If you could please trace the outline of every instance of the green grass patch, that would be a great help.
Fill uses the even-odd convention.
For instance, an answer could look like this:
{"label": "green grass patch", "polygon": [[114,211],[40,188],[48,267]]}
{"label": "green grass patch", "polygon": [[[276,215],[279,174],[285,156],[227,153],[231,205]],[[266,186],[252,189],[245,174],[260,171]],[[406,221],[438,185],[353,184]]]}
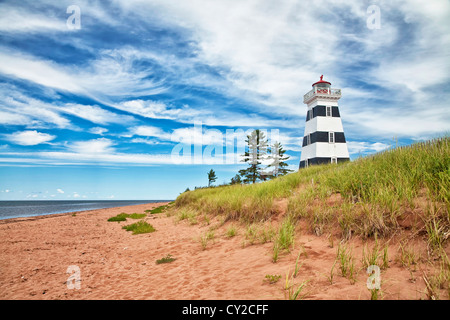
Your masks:
{"label": "green grass patch", "polygon": [[146,214],[142,214],[134,213],[132,214],[131,215],[130,213],[129,218],[134,219],[140,219],[146,217]]}
{"label": "green grass patch", "polygon": [[171,206],[171,203],[168,203],[170,204],[160,206],[156,208],[152,209],[148,209],[144,211],[147,213],[152,214],[156,214],[164,212],[165,210]]}
{"label": "green grass patch", "polygon": [[132,231],[133,236],[134,235],[137,234],[150,233],[156,231],[152,225],[142,220],[135,223],[122,227],[127,231]]}
{"label": "green grass patch", "polygon": [[113,222],[115,222],[126,221],[126,220],[130,215],[126,213],[121,213],[116,216],[110,218],[106,221]]}

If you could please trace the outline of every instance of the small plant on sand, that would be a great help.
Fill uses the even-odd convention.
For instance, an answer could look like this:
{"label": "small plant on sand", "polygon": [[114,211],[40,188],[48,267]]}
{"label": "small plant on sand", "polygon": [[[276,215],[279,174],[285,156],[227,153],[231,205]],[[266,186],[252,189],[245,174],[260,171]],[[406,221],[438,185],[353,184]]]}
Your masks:
{"label": "small plant on sand", "polygon": [[276,232],[272,226],[268,226],[267,228],[265,227],[263,227],[259,230],[258,237],[260,241],[260,243],[265,244],[263,243],[271,242],[275,236],[276,234]]}
{"label": "small plant on sand", "polygon": [[198,213],[195,211],[191,209],[187,209],[183,208],[178,211],[176,218],[177,221],[188,220],[191,225],[194,225],[198,223],[197,218]]}
{"label": "small plant on sand", "polygon": [[209,240],[213,240],[215,235],[213,230],[209,230],[209,231],[205,233],[205,234],[200,237],[200,242],[203,250],[205,250],[209,241]]}
{"label": "small plant on sand", "polygon": [[279,254],[280,248],[279,244],[276,242],[274,242],[273,251],[272,260],[275,264],[277,262]]}
{"label": "small plant on sand", "polygon": [[387,269],[389,266],[389,262],[388,249],[388,245],[387,243],[383,249],[382,262],[381,268],[383,269]]}
{"label": "small plant on sand", "polygon": [[160,259],[156,260],[156,264],[160,264],[173,262],[177,258],[173,258],[169,253],[168,255]]}
{"label": "small plant on sand", "polygon": [[267,274],[264,281],[268,282],[269,284],[273,284],[277,282],[281,279],[281,275],[271,275]]}
{"label": "small plant on sand", "polygon": [[232,225],[227,229],[226,234],[226,236],[229,238],[233,237],[237,235],[237,230],[235,226],[233,225]]}
{"label": "small plant on sand", "polygon": [[288,290],[288,294],[289,300],[296,300],[305,298],[307,295],[307,293],[301,294],[301,293],[304,289],[309,281],[310,280],[305,280],[307,281],[304,281],[297,286],[297,289],[294,290],[294,285]]}
{"label": "small plant on sand", "polygon": [[332,233],[330,233],[327,237],[329,244],[327,245],[331,248],[335,247],[334,246],[334,238]]}
{"label": "small plant on sand", "polygon": [[117,216],[109,218],[107,221],[111,222],[115,222],[126,221],[126,217],[127,219],[130,215],[126,213],[121,213],[117,215]]}
{"label": "small plant on sand", "polygon": [[334,274],[334,269],[337,262],[337,260],[335,260],[331,269],[330,274],[327,278],[331,285],[333,284]]}
{"label": "small plant on sand", "polygon": [[294,278],[297,277],[298,272],[303,264],[303,262],[299,264],[299,260],[302,253],[302,251],[299,251],[299,253],[296,260],[293,276]]}
{"label": "small plant on sand", "polygon": [[377,241],[371,250],[368,249],[368,245],[366,243],[363,247],[362,254],[362,261],[361,261],[364,268],[366,268],[372,265],[377,265],[378,267],[378,261],[380,257],[380,253]]}
{"label": "small plant on sand", "polygon": [[379,295],[381,295],[380,289],[369,289],[371,294],[371,300],[377,300],[379,299]]}
{"label": "small plant on sand", "polygon": [[401,265],[413,271],[416,271],[416,267],[419,261],[419,254],[415,251],[413,247],[406,247],[402,244],[400,244],[400,258],[399,258]]}
{"label": "small plant on sand", "polygon": [[295,290],[294,288],[295,286],[292,274],[290,277],[290,273],[289,269],[286,275],[284,288],[285,292],[285,297],[289,300],[293,300],[302,299],[307,295],[306,293],[302,294],[301,293],[305,287],[309,280],[304,281],[299,284]]}
{"label": "small plant on sand", "polygon": [[290,217],[286,217],[283,221],[278,231],[278,233],[274,241],[273,248],[273,262],[277,262],[280,250],[285,250],[289,252],[290,248],[294,243],[295,231],[295,221]]}
{"label": "small plant on sand", "polygon": [[347,248],[347,246],[345,245],[339,245],[337,251],[337,259],[340,264],[341,275],[349,279],[352,285],[356,282],[356,271],[355,267],[354,260],[351,249]]}
{"label": "small plant on sand", "polygon": [[152,225],[142,220],[140,221],[139,221],[130,225],[125,226],[122,228],[128,231],[132,231],[132,233],[133,235],[146,233],[150,233],[156,231]]}
{"label": "small plant on sand", "polygon": [[250,245],[253,245],[255,242],[257,238],[257,225],[255,224],[250,224],[249,226],[248,224],[245,234],[245,239],[249,241]]}
{"label": "small plant on sand", "polygon": [[245,240],[251,245],[252,245],[259,242],[259,243],[263,244],[272,241],[276,234],[276,232],[272,226],[270,224],[269,226],[259,223],[253,223],[248,225],[246,230],[245,233]]}

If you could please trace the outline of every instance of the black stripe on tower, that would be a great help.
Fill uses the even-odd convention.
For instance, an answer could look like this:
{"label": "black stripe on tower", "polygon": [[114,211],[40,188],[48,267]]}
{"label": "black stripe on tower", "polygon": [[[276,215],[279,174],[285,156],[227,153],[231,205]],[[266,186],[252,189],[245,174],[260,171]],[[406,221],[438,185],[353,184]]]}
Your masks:
{"label": "black stripe on tower", "polygon": [[[326,164],[331,163],[331,157],[318,157],[314,158],[308,159],[308,166],[313,165]],[[337,162],[339,163],[341,162],[345,162],[350,160],[350,158],[337,158]],[[304,160],[302,161],[300,161],[299,168],[303,168],[306,167],[306,161]]]}
{"label": "black stripe on tower", "polygon": [[[312,117],[311,119],[311,114],[309,111],[307,112],[306,121],[308,121],[315,117],[320,116],[326,117],[326,106],[320,105],[318,105],[312,108]],[[331,116],[334,117],[340,117],[340,115],[339,108],[336,106],[332,106],[331,111]]]}
{"label": "black stripe on tower", "polygon": [[[329,132],[317,131],[310,134],[310,140],[311,144],[318,142],[326,142],[326,143],[330,142],[329,139]],[[334,132],[334,143],[344,143],[346,142],[344,132]],[[308,141],[307,136],[305,136],[304,135],[302,147],[306,146]]]}

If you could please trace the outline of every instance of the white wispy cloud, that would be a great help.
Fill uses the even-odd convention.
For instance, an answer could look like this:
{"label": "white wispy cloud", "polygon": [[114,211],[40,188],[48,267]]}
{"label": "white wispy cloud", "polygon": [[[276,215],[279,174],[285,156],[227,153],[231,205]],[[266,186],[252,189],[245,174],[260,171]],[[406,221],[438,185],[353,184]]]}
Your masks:
{"label": "white wispy cloud", "polygon": [[35,130],[28,131],[22,131],[4,135],[5,138],[12,143],[25,146],[29,146],[36,145],[48,142],[56,138],[56,136],[44,133],[39,132]]}
{"label": "white wispy cloud", "polygon": [[46,14],[35,9],[30,6],[19,7],[4,3],[0,5],[0,29],[2,32],[17,33],[21,33],[25,32],[30,33],[37,33],[53,31],[68,31],[65,20],[48,12]]}
{"label": "white wispy cloud", "polygon": [[0,64],[0,73],[20,79],[26,80],[36,84],[63,91],[91,97],[99,101],[111,101],[112,97],[125,97],[143,94],[149,95],[163,92],[167,89],[161,84],[149,79],[149,70],[139,70],[133,67],[135,60],[132,54],[128,54],[128,50],[102,50],[96,58],[83,68],[73,70],[70,66],[64,65],[29,54],[11,50],[0,46],[0,60],[4,63]]}
{"label": "white wispy cloud", "polygon": [[52,107],[55,111],[72,115],[89,121],[94,123],[103,125],[107,124],[116,123],[130,123],[134,121],[133,117],[125,115],[121,115],[113,112],[108,111],[98,106],[76,104],[68,103],[58,107]]}
{"label": "white wispy cloud", "polygon": [[[163,0],[150,3],[140,1],[116,2],[126,12],[132,8],[139,8],[138,15],[151,11],[168,26],[178,26],[190,31],[197,48],[197,58],[218,69],[228,85],[224,86],[214,83],[215,89],[228,95],[242,97],[259,105],[258,111],[269,111],[276,115],[303,116],[301,97],[310,87],[312,82],[322,73],[337,86],[343,87],[346,106],[355,110],[359,118],[370,118],[383,104],[390,103],[392,123],[406,123],[396,127],[392,125],[384,126],[378,121],[361,122],[362,128],[370,129],[370,135],[385,134],[410,136],[412,131],[404,119],[407,104],[419,109],[424,101],[438,98],[430,88],[448,84],[450,77],[448,56],[442,48],[450,48],[450,40],[448,22],[450,16],[449,3],[441,0],[430,1],[425,8],[420,1],[381,1],[377,4],[381,10],[381,30],[370,30],[366,26],[368,4],[358,1],[331,1],[325,6],[320,2],[283,1],[275,4],[269,1],[249,2],[195,1],[184,3]],[[408,117],[414,125],[416,135],[442,131],[445,122],[449,120],[448,111],[441,111],[437,117],[442,119],[437,126],[429,126],[434,121],[422,121],[419,115],[412,113]],[[208,88],[208,78],[197,77],[198,83]],[[212,125],[216,119],[205,114],[203,119]],[[356,80],[371,89],[355,87]],[[363,130],[349,132],[357,134]],[[366,108],[359,108],[364,103]],[[443,100],[448,103],[449,97]],[[387,101],[379,101],[380,97]]]}
{"label": "white wispy cloud", "polygon": [[68,116],[74,117],[86,120],[96,124],[104,125],[113,124],[131,124],[136,120],[130,115],[126,115],[106,110],[106,109],[96,105],[87,105],[72,103],[62,103],[58,101],[48,102],[35,98],[29,96],[20,89],[12,85],[0,85],[0,96],[2,99],[0,106],[0,124],[9,125],[22,125],[28,128],[41,128],[54,127],[75,130],[80,130],[77,126],[72,123]]}
{"label": "white wispy cloud", "polygon": [[107,131],[108,133],[108,129],[100,127],[94,127],[89,129],[89,132],[93,134],[102,135],[106,133]]}
{"label": "white wispy cloud", "polygon": [[114,151],[114,148],[115,142],[109,139],[105,138],[100,138],[91,140],[83,141],[77,141],[70,144],[68,146],[69,149],[79,154],[95,155],[102,154],[107,154]]}

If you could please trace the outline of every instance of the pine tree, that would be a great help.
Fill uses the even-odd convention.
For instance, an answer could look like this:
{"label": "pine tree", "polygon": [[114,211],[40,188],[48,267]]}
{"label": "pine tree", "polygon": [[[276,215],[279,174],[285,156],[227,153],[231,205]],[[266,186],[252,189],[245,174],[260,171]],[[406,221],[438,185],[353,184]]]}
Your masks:
{"label": "pine tree", "polygon": [[264,133],[258,129],[253,131],[250,135],[248,135],[246,140],[248,149],[245,153],[243,162],[246,162],[251,166],[246,169],[239,170],[239,175],[244,178],[243,183],[255,183],[258,179],[261,180],[261,161],[266,154],[267,150],[268,143]]}
{"label": "pine tree", "polygon": [[217,179],[217,177],[213,169],[212,169],[207,173],[208,175],[208,187],[210,187],[211,183],[215,182]]}
{"label": "pine tree", "polygon": [[280,142],[276,142],[271,146],[270,151],[269,158],[272,162],[266,167],[271,169],[269,173],[270,178],[274,178],[278,176],[282,176],[288,173],[293,171],[293,170],[285,168],[289,165],[285,162],[291,157],[285,155],[286,150],[284,150]]}
{"label": "pine tree", "polygon": [[237,184],[241,184],[242,182],[241,178],[239,174],[236,174],[232,179],[231,177],[231,182],[230,184],[232,185]]}

